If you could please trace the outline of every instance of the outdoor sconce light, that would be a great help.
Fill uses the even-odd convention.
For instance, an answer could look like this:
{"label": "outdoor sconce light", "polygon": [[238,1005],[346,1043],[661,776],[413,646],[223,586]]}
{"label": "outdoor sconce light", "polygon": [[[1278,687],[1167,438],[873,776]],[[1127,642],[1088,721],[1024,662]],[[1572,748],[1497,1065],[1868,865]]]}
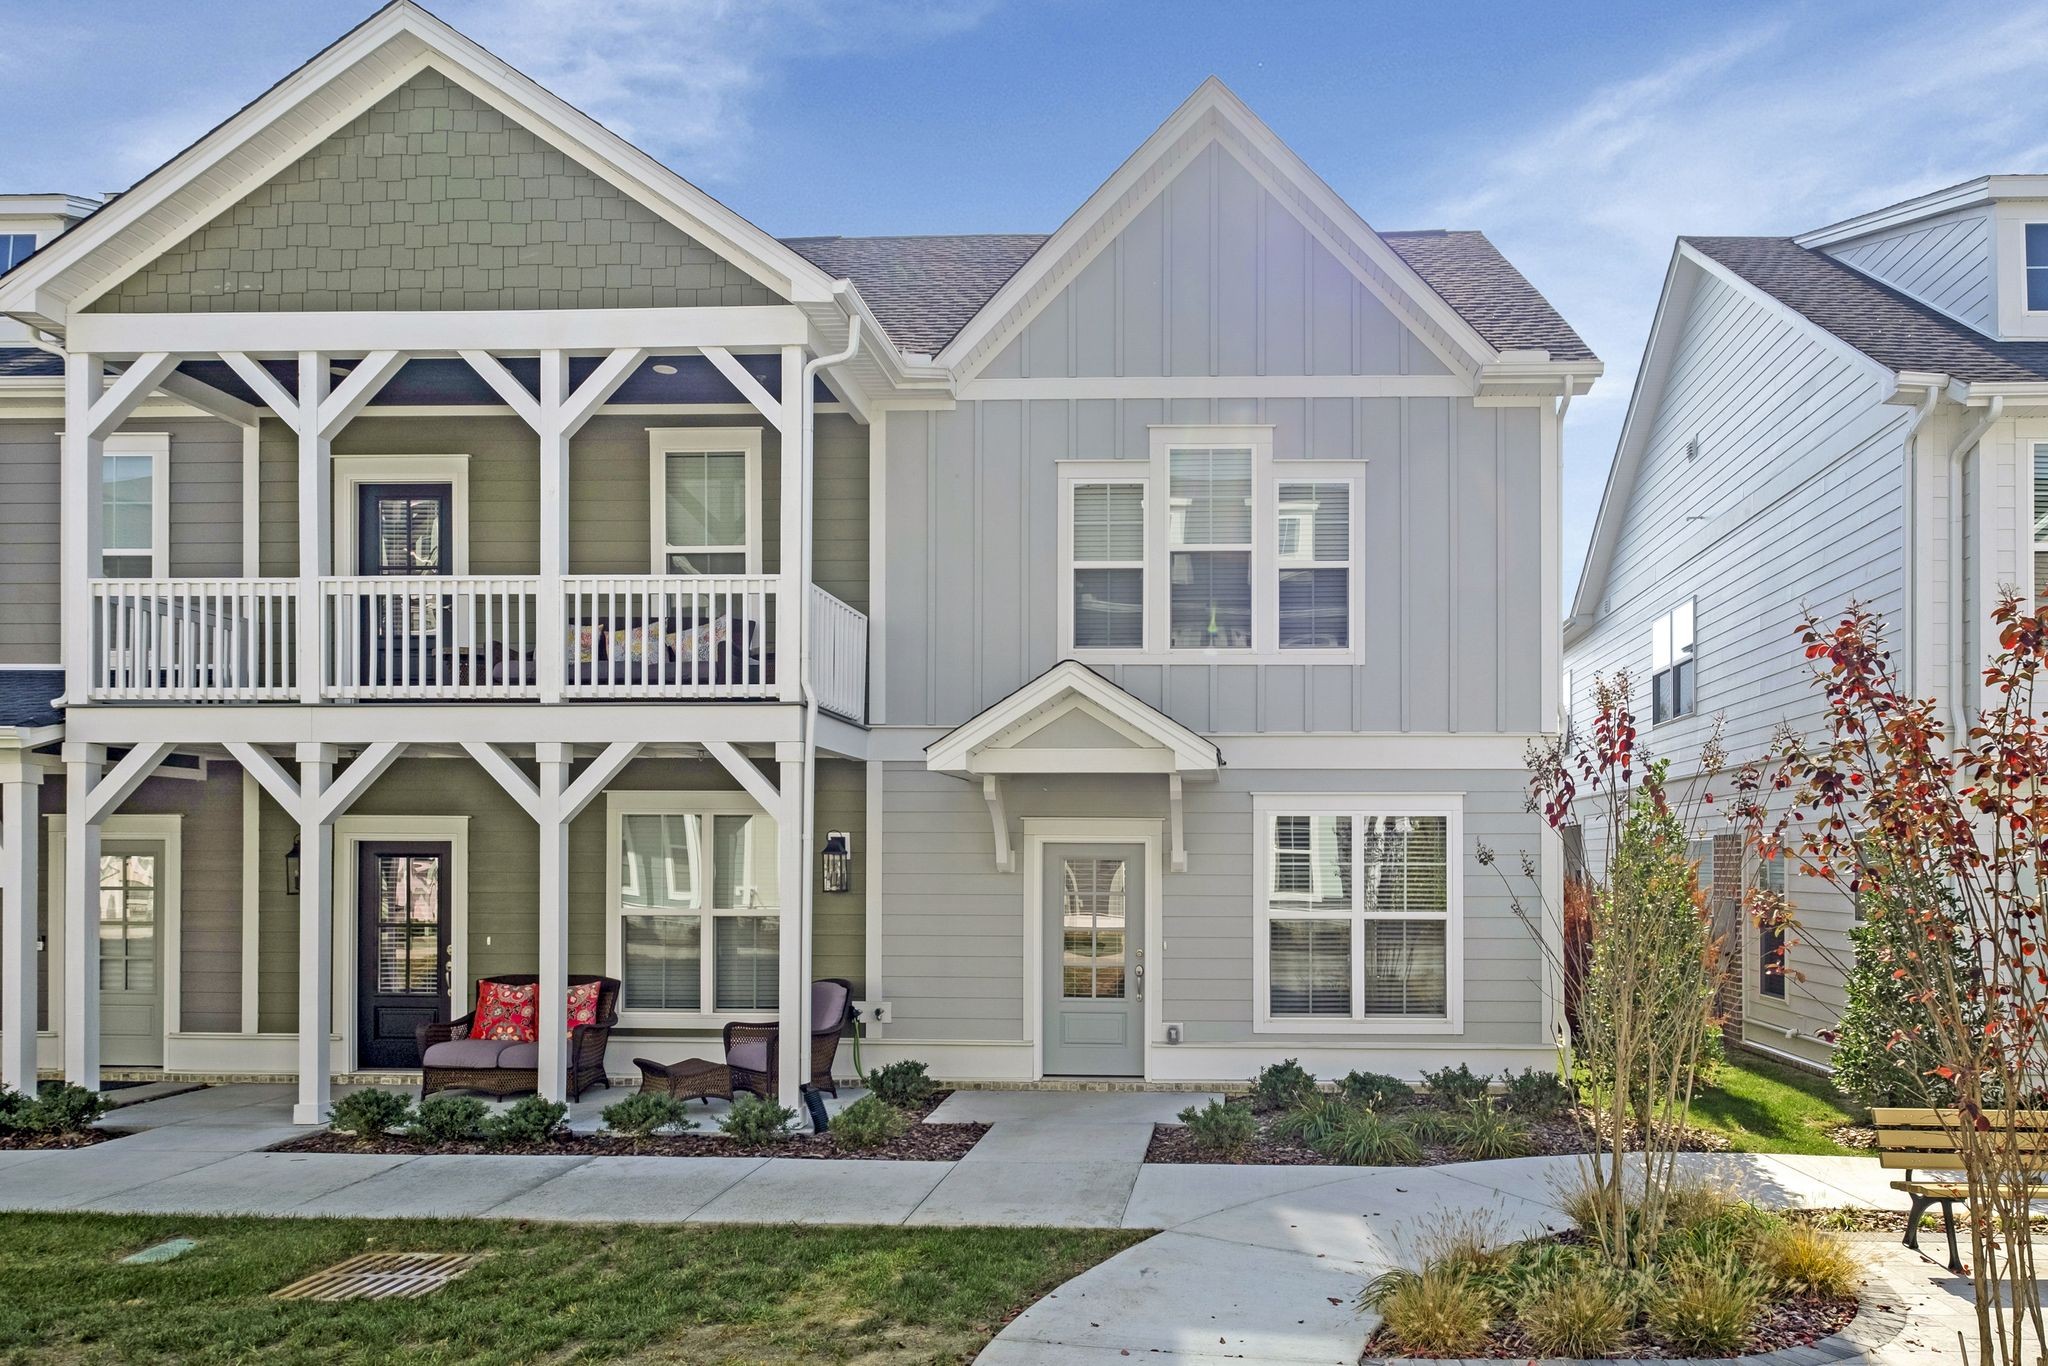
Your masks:
{"label": "outdoor sconce light", "polygon": [[840,831],[828,831],[822,858],[822,890],[827,893],[845,893],[850,890],[852,862],[849,835]]}
{"label": "outdoor sconce light", "polygon": [[287,895],[296,897],[300,894],[301,882],[301,845],[297,838],[285,856],[285,890]]}

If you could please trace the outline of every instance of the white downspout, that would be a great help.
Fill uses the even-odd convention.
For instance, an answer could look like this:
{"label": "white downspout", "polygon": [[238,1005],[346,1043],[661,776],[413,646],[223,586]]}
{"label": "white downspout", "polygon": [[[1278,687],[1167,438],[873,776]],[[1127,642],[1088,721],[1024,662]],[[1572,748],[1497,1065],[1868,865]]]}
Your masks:
{"label": "white downspout", "polygon": [[[819,371],[849,361],[858,353],[862,327],[860,313],[852,310],[847,344],[840,352],[811,359],[803,366],[796,403],[798,460],[804,499],[799,518],[799,601],[795,615],[799,650],[804,784],[799,840],[803,853],[803,871],[797,899],[800,929],[791,950],[805,955],[807,984],[812,963],[815,852],[813,848],[816,790],[816,726],[820,708],[813,683],[809,630],[809,607],[813,568],[813,525],[815,504],[813,391]],[[813,1027],[806,1000],[798,1014],[806,1033]],[[835,281],[834,293],[844,303],[851,282]],[[810,1047],[805,1042],[803,1056],[808,1060]]]}
{"label": "white downspout", "polygon": [[1917,544],[1918,524],[1918,487],[1917,480],[1919,431],[1940,402],[1941,386],[1930,383],[1922,402],[1911,411],[1903,440],[1905,574],[1906,631],[1904,674],[1909,692],[1917,692],[1921,685],[1916,669],[1921,653],[1919,638],[1926,628],[1918,609],[1917,586],[1925,571],[1920,567]]}
{"label": "white downspout", "polygon": [[1984,417],[1964,434],[1950,451],[1948,465],[1950,496],[1950,637],[1949,664],[1951,743],[1962,744],[1969,730],[1971,709],[1966,700],[1967,659],[1965,653],[1964,609],[1964,571],[1962,459],[2003,415],[2004,397],[1993,396]]}

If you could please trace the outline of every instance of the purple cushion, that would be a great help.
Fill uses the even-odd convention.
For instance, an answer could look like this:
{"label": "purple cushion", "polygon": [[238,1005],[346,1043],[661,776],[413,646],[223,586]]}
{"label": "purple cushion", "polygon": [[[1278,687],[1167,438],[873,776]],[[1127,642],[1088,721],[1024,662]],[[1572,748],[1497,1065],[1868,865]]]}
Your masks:
{"label": "purple cushion", "polygon": [[513,1070],[538,1069],[538,1042],[518,1042],[506,1045],[498,1059],[497,1066],[502,1069]]}
{"label": "purple cushion", "polygon": [[843,1020],[849,996],[849,990],[835,982],[814,980],[811,987],[811,1019],[813,1032],[836,1032]]}
{"label": "purple cushion", "polygon": [[735,1043],[728,1049],[726,1061],[728,1065],[765,1074],[769,1069],[769,1046],[767,1041],[758,1039],[745,1039]]}
{"label": "purple cushion", "polygon": [[[499,1040],[473,1039],[465,1038],[435,1044],[429,1047],[423,1056],[424,1065],[430,1067],[468,1069],[486,1069],[500,1066],[500,1055],[509,1047],[519,1047]],[[534,1045],[524,1045],[530,1049]]]}

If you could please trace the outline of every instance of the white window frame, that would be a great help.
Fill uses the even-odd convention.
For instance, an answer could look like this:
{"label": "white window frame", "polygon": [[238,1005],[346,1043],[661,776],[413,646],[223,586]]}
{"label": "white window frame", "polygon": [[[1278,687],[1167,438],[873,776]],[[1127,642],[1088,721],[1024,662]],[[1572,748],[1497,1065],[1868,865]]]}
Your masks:
{"label": "white window frame", "polygon": [[2033,266],[2028,259],[2027,248],[2028,229],[2034,227],[2048,228],[2048,223],[2040,220],[2025,220],[2020,223],[2018,237],[2018,275],[2019,281],[2018,302],[2021,313],[2036,317],[2048,316],[2048,309],[2038,309],[2030,307],[2030,276],[2033,269],[2048,269],[2048,261],[2044,261],[2039,267]]}
{"label": "white window frame", "polygon": [[758,823],[750,859],[759,859],[758,840],[780,838],[773,816],[741,792],[724,790],[699,791],[628,791],[606,793],[606,895],[605,908],[606,975],[623,980],[622,850],[624,822],[628,816],[697,816],[688,840],[692,858],[693,892],[688,905],[663,914],[695,916],[700,919],[700,1010],[632,1009],[621,996],[620,1021],[621,1027],[716,1027],[733,1020],[759,1020],[764,1012],[754,1009],[721,1012],[716,1009],[716,919],[770,916],[780,918],[789,893],[778,887],[777,904],[722,908],[710,905],[715,879],[713,841],[707,837],[708,823],[720,815],[753,817]]}
{"label": "white window frame", "polygon": [[[1651,621],[1650,709],[1652,727],[1694,718],[1699,713],[1699,629],[1696,597],[1688,597],[1675,603]],[[1658,718],[1655,713],[1657,680],[1663,673],[1677,668],[1680,659],[1675,649],[1667,643],[1675,637],[1677,620],[1681,610],[1685,613],[1690,641],[1683,660],[1691,662],[1690,681],[1691,685],[1690,704],[1686,710],[1667,717]],[[1671,655],[1670,662],[1661,667],[1657,664],[1658,634],[1661,626]]]}
{"label": "white window frame", "polygon": [[[754,576],[763,574],[762,430],[757,427],[648,427],[650,447],[649,468],[650,511],[650,569],[658,577],[682,577],[666,569],[669,554],[745,554],[745,575]],[[745,456],[745,545],[670,545],[666,539],[666,456],[673,454],[705,454],[738,450]]]}
{"label": "white window frame", "polygon": [[[158,580],[170,577],[170,535],[169,434],[162,432],[122,432],[107,436],[104,445],[103,457],[147,457],[151,463],[151,544],[148,548],[102,546],[98,577],[105,578],[105,557],[109,554],[150,557],[150,570],[145,579]],[[104,526],[105,504],[97,512]]]}
{"label": "white window frame", "polygon": [[[1362,495],[1365,461],[1357,459],[1275,459],[1271,424],[1186,424],[1150,426],[1147,460],[1059,460],[1059,537],[1058,643],[1062,656],[1104,665],[1177,662],[1280,664],[1287,663],[1358,663],[1362,658]],[[1174,450],[1249,449],[1252,453],[1252,544],[1219,548],[1250,553],[1254,631],[1250,650],[1176,647],[1171,646],[1171,457]],[[1101,567],[1073,560],[1073,490],[1081,484],[1106,483],[1142,485],[1145,508],[1143,646],[1138,649],[1079,648],[1074,643],[1073,597],[1075,568]],[[1343,483],[1349,486],[1346,560],[1315,562],[1315,567],[1347,570],[1347,645],[1342,648],[1279,648],[1278,486],[1282,483]]]}
{"label": "white window frame", "polygon": [[2037,602],[2044,593],[2048,593],[2048,586],[2034,572],[2034,556],[2048,552],[2048,505],[2044,505],[2039,496],[2040,480],[2037,471],[2042,461],[2048,458],[2048,440],[2028,443],[2029,460],[2022,474],[2022,484],[2027,489],[2030,515],[2027,535],[2026,571],[2030,581],[2029,602]]}
{"label": "white window frame", "polygon": [[[1463,1033],[1464,793],[1437,792],[1373,794],[1253,794],[1255,860],[1252,1031],[1263,1034],[1452,1035]],[[1439,816],[1445,818],[1447,908],[1441,917],[1424,914],[1395,916],[1368,912],[1356,903],[1363,893],[1363,880],[1354,873],[1352,910],[1278,911],[1272,909],[1273,833],[1277,816]],[[1348,1017],[1274,1016],[1271,1010],[1270,925],[1277,914],[1280,919],[1327,919],[1347,922],[1353,927],[1350,957],[1352,1014]],[[1369,920],[1440,921],[1445,924],[1446,1014],[1435,1017],[1365,1015],[1363,925]],[[1354,825],[1353,860],[1361,857],[1362,845]]]}
{"label": "white window frame", "polygon": [[451,490],[450,525],[452,575],[462,577],[469,575],[469,455],[465,453],[437,454],[345,454],[332,456],[333,480],[334,561],[343,577],[362,575],[358,530],[360,489],[364,484],[448,484]]}

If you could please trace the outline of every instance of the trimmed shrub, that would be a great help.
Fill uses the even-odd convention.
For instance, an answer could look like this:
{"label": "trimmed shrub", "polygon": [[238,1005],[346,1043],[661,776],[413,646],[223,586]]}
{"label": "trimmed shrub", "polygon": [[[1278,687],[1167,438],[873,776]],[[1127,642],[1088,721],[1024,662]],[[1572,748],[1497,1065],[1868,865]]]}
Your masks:
{"label": "trimmed shrub", "polygon": [[1316,1147],[1329,1138],[1359,1107],[1342,1097],[1317,1091],[1309,1094],[1273,1121],[1271,1131],[1275,1137]]}
{"label": "trimmed shrub", "polygon": [[344,1095],[333,1101],[329,1128],[335,1132],[352,1135],[360,1142],[371,1141],[407,1124],[412,1111],[411,1102],[401,1093],[367,1088]]}
{"label": "trimmed shrub", "polygon": [[1341,1122],[1321,1140],[1313,1145],[1317,1152],[1335,1162],[1351,1165],[1408,1165],[1420,1160],[1421,1150],[1412,1133],[1406,1126],[1359,1107],[1347,1107]]}
{"label": "trimmed shrub", "polygon": [[1252,1078],[1250,1096],[1253,1110],[1260,1113],[1293,1108],[1319,1089],[1315,1077],[1299,1065],[1297,1060],[1291,1058],[1263,1068]]}
{"label": "trimmed shrub", "polygon": [[1471,1104],[1461,1113],[1450,1118],[1449,1141],[1460,1156],[1469,1160],[1486,1160],[1524,1156],[1531,1150],[1530,1136],[1526,1125],[1519,1120],[1497,1112],[1482,1101]]}
{"label": "trimmed shrub", "polygon": [[871,1094],[853,1101],[831,1119],[828,1131],[841,1147],[858,1150],[872,1149],[899,1137],[907,1131],[910,1122],[907,1116],[875,1095]]}
{"label": "trimmed shrub", "polygon": [[1858,1263],[1844,1242],[1828,1233],[1807,1225],[1780,1223],[1757,1239],[1756,1258],[1766,1272],[1801,1294],[1843,1298],[1853,1295],[1861,1279]]}
{"label": "trimmed shrub", "polygon": [[1178,1118],[1186,1126],[1197,1145],[1205,1150],[1232,1157],[1241,1154],[1257,1137],[1257,1122],[1248,1106],[1221,1100],[1212,1100],[1202,1107],[1190,1106],[1179,1112]]}
{"label": "trimmed shrub", "polygon": [[938,1090],[923,1061],[902,1060],[874,1070],[866,1077],[865,1084],[871,1093],[885,1103],[903,1110],[913,1110],[927,1103]]}
{"label": "trimmed shrub", "polygon": [[32,1132],[53,1135],[65,1135],[81,1133],[88,1129],[111,1108],[105,1096],[72,1084],[66,1084],[38,1096],[19,1112],[16,1118],[17,1127]]}
{"label": "trimmed shrub", "polygon": [[1574,1090],[1554,1072],[1539,1072],[1526,1068],[1520,1075],[1503,1075],[1504,1091],[1501,1104],[1507,1111],[1533,1119],[1550,1118],[1572,1108],[1576,1101]]}
{"label": "trimmed shrub", "polygon": [[1612,1277],[1596,1267],[1584,1265],[1536,1281],[1516,1302],[1516,1317],[1531,1346],[1544,1356],[1574,1358],[1603,1357],[1621,1348],[1633,1317],[1626,1297],[1618,1292]]}
{"label": "trimmed shrub", "polygon": [[796,1119],[796,1111],[746,1092],[735,1096],[731,1109],[720,1123],[721,1131],[738,1142],[759,1144],[783,1141],[789,1137],[788,1125]]}
{"label": "trimmed shrub", "polygon": [[502,1112],[490,1115],[483,1121],[482,1134],[485,1141],[494,1146],[545,1144],[566,1128],[568,1105],[548,1100],[536,1094],[522,1098]]}
{"label": "trimmed shrub", "polygon": [[0,1085],[0,1133],[25,1126],[20,1122],[33,1104],[33,1098],[26,1094]]}
{"label": "trimmed shrub", "polygon": [[1690,1355],[1725,1355],[1741,1350],[1765,1297],[1765,1285],[1733,1252],[1710,1258],[1687,1255],[1671,1258],[1662,1265],[1657,1289],[1648,1306],[1648,1324],[1653,1335],[1664,1344]]}
{"label": "trimmed shrub", "polygon": [[1412,1102],[1415,1096],[1414,1088],[1398,1078],[1389,1075],[1355,1070],[1342,1077],[1338,1084],[1340,1092],[1350,1100],[1374,1109],[1384,1109]]}
{"label": "trimmed shrub", "polygon": [[1418,1273],[1400,1273],[1387,1279],[1384,1288],[1368,1287],[1369,1307],[1378,1309],[1386,1330],[1403,1350],[1413,1354],[1452,1357],[1476,1354],[1485,1343],[1493,1323],[1493,1306],[1490,1295],[1475,1279],[1466,1273],[1433,1267]]}
{"label": "trimmed shrub", "polygon": [[457,1143],[475,1141],[481,1137],[483,1123],[489,1113],[488,1105],[478,1097],[440,1092],[423,1100],[413,1109],[405,1128],[409,1136],[428,1143]]}
{"label": "trimmed shrub", "polygon": [[652,1092],[640,1092],[627,1097],[606,1107],[602,1112],[602,1119],[608,1131],[618,1136],[635,1140],[647,1139],[663,1128],[687,1128],[689,1124],[685,1102],[669,1096]]}
{"label": "trimmed shrub", "polygon": [[1448,1067],[1433,1072],[1423,1071],[1421,1079],[1433,1102],[1448,1108],[1486,1099],[1491,1079],[1489,1075],[1473,1073],[1467,1064],[1461,1063],[1454,1068]]}

